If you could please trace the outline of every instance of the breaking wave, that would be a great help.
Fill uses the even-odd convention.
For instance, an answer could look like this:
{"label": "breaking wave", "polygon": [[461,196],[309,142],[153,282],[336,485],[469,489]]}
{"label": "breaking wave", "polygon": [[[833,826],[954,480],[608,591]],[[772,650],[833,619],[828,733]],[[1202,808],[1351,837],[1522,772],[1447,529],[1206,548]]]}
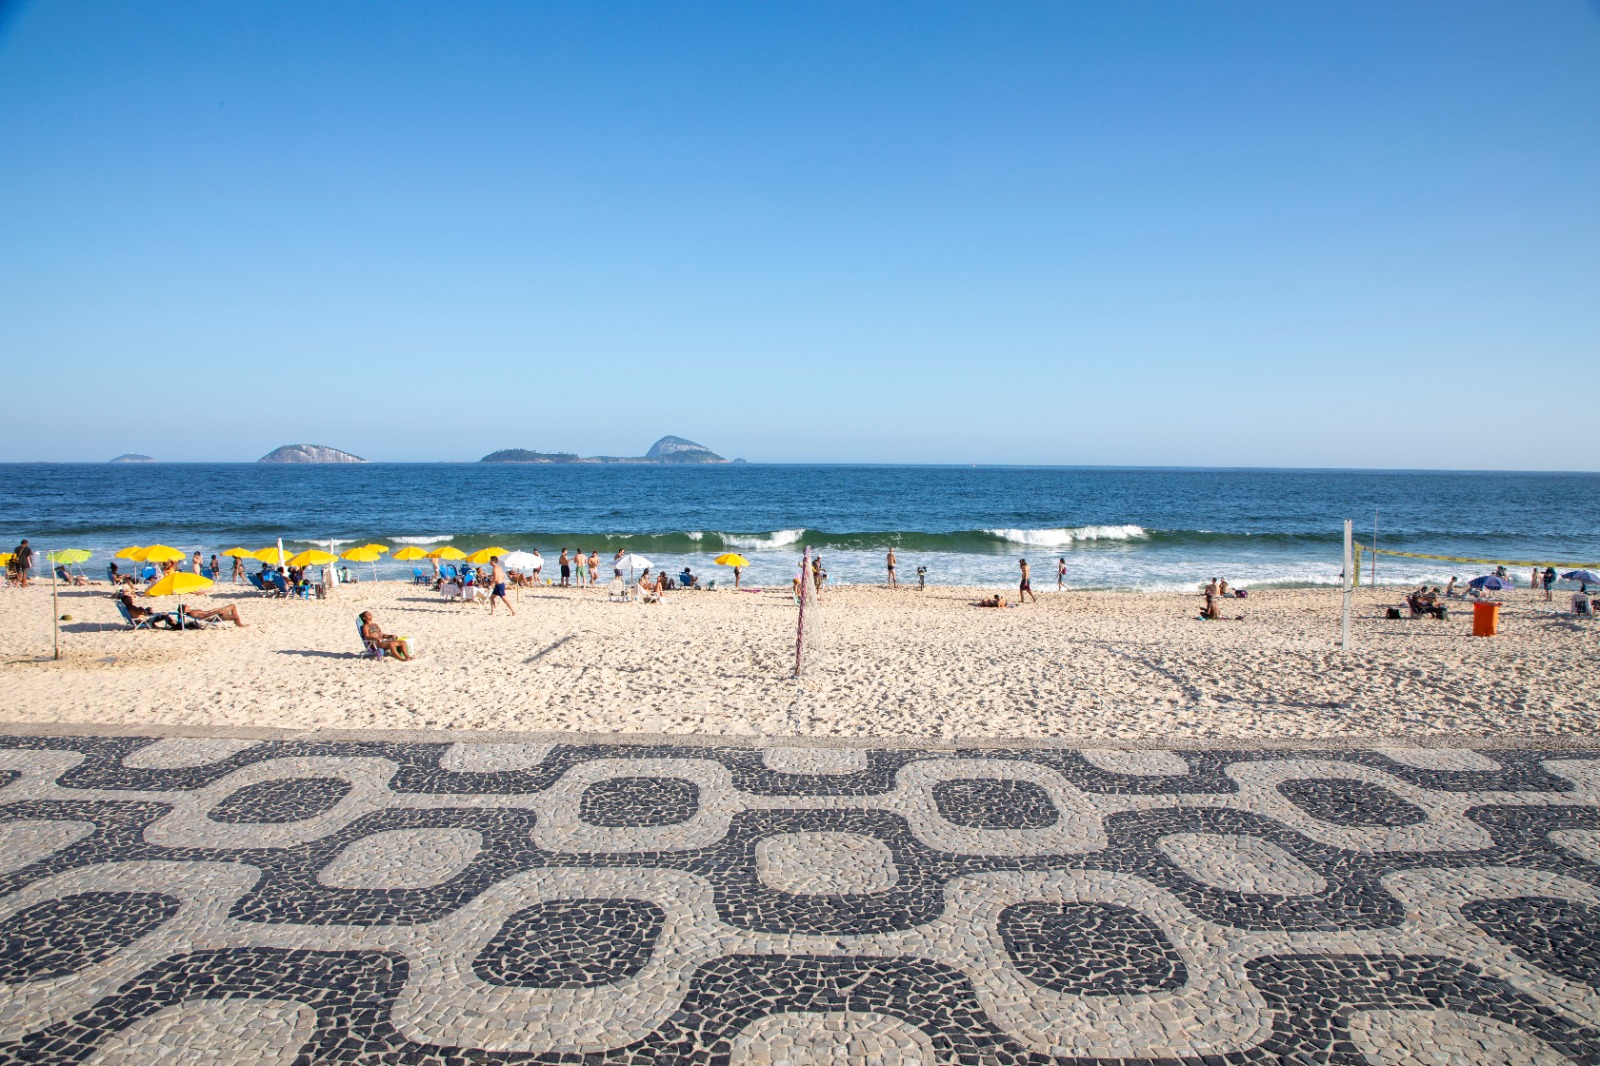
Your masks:
{"label": "breaking wave", "polygon": [[1148,538],[1148,533],[1143,527],[1136,525],[1092,525],[1079,527],[1042,529],[987,529],[979,531],[1009,543],[1034,546],[1061,547],[1084,541],[1124,541]]}

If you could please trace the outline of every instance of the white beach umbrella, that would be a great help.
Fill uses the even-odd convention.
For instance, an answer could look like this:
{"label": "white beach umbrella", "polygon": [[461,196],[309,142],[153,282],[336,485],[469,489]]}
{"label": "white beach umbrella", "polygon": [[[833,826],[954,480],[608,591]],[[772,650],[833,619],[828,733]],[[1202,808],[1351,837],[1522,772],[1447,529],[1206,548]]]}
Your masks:
{"label": "white beach umbrella", "polygon": [[502,558],[502,563],[509,568],[531,568],[539,560],[530,553],[518,550],[509,553]]}
{"label": "white beach umbrella", "polygon": [[613,567],[619,570],[624,568],[628,570],[628,582],[634,581],[635,570],[643,570],[648,569],[654,565],[651,561],[644,557],[633,553],[626,553],[613,561]]}

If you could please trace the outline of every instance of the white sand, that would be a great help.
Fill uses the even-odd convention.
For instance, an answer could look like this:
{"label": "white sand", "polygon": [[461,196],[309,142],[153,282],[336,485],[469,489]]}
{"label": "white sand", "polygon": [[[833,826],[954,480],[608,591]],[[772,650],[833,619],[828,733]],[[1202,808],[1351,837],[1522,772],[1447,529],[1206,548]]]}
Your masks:
{"label": "white sand", "polygon": [[[608,604],[602,590],[525,592],[514,617],[475,605],[454,605],[408,583],[382,582],[343,587],[333,602],[272,601],[224,585],[196,603],[238,602],[251,628],[184,633],[126,631],[104,586],[61,594],[63,661],[36,661],[51,650],[49,586],[0,591],[0,721],[348,728],[414,728],[832,736],[1144,738],[1169,741],[1226,737],[1486,736],[1600,732],[1600,703],[1592,670],[1600,624],[1559,614],[1528,592],[1511,594],[1495,639],[1473,638],[1467,608],[1448,621],[1382,619],[1382,606],[1400,601],[1397,590],[1358,593],[1353,653],[1338,654],[1338,591],[1265,591],[1229,606],[1245,621],[1198,622],[1198,596],[1079,593],[1041,595],[1039,604],[1001,611],[968,607],[975,590],[848,588],[828,593],[821,608],[824,656],[803,682],[792,679],[796,610],[786,591],[679,593],[662,605]],[[382,628],[416,638],[424,655],[412,664],[360,660],[355,615],[372,608]]]}

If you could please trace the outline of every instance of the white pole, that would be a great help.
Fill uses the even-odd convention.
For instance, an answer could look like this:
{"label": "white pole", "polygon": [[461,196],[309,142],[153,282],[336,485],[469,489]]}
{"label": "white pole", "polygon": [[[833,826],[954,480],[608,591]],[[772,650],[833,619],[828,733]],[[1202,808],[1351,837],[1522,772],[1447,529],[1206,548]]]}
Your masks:
{"label": "white pole", "polygon": [[1349,649],[1350,631],[1350,617],[1352,594],[1353,538],[1353,522],[1347,519],[1344,523],[1344,564],[1342,572],[1342,596],[1341,653],[1347,653]]}
{"label": "white pole", "polygon": [[59,634],[60,616],[57,592],[57,583],[55,569],[55,563],[46,556],[51,569],[52,587],[52,610],[54,641],[54,659],[59,660]]}
{"label": "white pole", "polygon": [[1373,547],[1373,556],[1371,570],[1371,585],[1375,590],[1376,586],[1376,567],[1378,559],[1378,511],[1375,507],[1374,518],[1374,528],[1372,545]]}

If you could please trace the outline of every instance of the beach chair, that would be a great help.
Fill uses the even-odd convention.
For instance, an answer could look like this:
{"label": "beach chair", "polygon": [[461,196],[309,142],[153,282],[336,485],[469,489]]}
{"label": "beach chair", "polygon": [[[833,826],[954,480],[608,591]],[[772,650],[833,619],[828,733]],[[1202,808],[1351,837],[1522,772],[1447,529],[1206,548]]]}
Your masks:
{"label": "beach chair", "polygon": [[429,578],[421,567],[413,568],[413,583],[417,585],[425,585],[430,584]]}
{"label": "beach chair", "polygon": [[216,580],[216,576],[213,570],[208,566],[202,566],[200,572],[201,576],[209,580]]}
{"label": "beach chair", "polygon": [[246,576],[248,581],[257,591],[266,596],[273,596],[277,594],[275,588],[268,585],[260,573],[247,573]]}
{"label": "beach chair", "polygon": [[155,614],[143,619],[134,619],[126,606],[121,599],[113,599],[119,613],[132,630],[136,631],[141,629],[154,630],[154,624],[157,619],[168,616],[160,614]]}
{"label": "beach chair", "polygon": [[614,576],[608,586],[608,602],[628,602],[629,598],[624,580],[619,576]]}
{"label": "beach chair", "polygon": [[158,576],[158,571],[155,566],[147,564],[142,570],[140,574],[141,579],[146,582],[154,581]]}
{"label": "beach chair", "polygon": [[445,565],[441,567],[441,576],[449,581],[459,581],[460,574],[456,566],[452,565]]}

